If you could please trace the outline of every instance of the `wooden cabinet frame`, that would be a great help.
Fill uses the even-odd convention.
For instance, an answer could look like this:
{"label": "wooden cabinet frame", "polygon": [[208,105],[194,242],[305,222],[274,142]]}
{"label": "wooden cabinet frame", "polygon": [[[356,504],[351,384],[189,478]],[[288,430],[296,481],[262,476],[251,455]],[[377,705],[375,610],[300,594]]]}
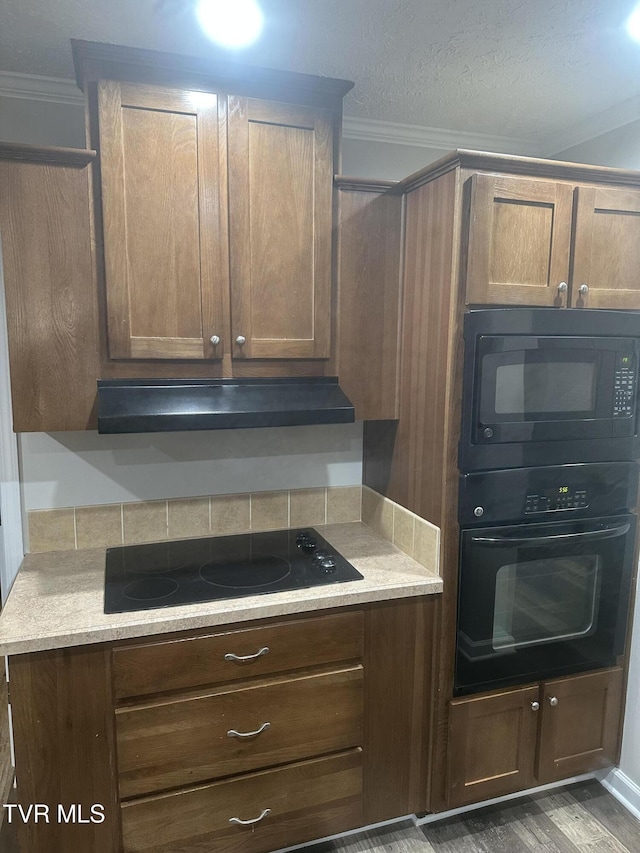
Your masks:
{"label": "wooden cabinet frame", "polygon": [[[355,693],[343,710],[365,708],[360,744],[353,745],[349,735],[336,753],[331,742],[328,755],[317,757],[331,780],[333,761],[352,768],[348,775],[349,799],[334,810],[339,791],[321,789],[327,812],[307,802],[316,828],[325,835],[428,809],[428,779],[433,666],[440,597],[430,595],[251,623],[228,627],[230,644],[238,641],[232,631],[283,626],[301,635],[308,621],[314,633],[328,631],[339,656],[357,656],[330,667],[320,658],[270,680],[273,685],[322,678]],[[122,685],[124,661],[114,662],[123,649],[126,659],[134,662],[138,646],[146,655],[155,639],[160,645],[151,653],[158,673],[180,660],[180,641],[211,637],[206,643],[224,641],[225,627],[110,644],[40,652],[10,658],[10,688],[16,748],[19,803],[80,804],[86,816],[94,803],[105,804],[105,821],[87,825],[32,822],[20,827],[22,848],[30,853],[67,853],[72,849],[109,853],[122,850],[121,805],[117,782],[119,772],[115,717],[129,718],[141,707],[147,716],[173,702],[192,702],[202,689],[178,690],[172,681],[166,693],[146,694],[149,683],[145,673],[140,680],[143,695],[135,699],[125,686],[125,696],[116,700],[113,683]],[[150,828],[162,810],[164,792],[137,796],[145,787],[127,788],[126,834],[137,843],[152,844],[143,834],[148,814]],[[292,778],[312,775],[313,756],[291,763],[291,753],[265,770],[251,769],[221,780],[220,786],[255,784],[251,781],[279,766]],[[201,778],[192,785],[182,777],[166,796],[182,792],[191,804],[199,802],[197,792],[216,788],[218,780]],[[221,676],[218,692],[233,693],[268,683],[259,668],[256,676],[226,683]],[[362,618],[365,645],[353,643],[353,627],[339,618],[347,614]],[[187,651],[187,659],[194,665],[192,685],[201,684],[205,661]],[[194,836],[203,822],[192,808],[185,821]],[[341,623],[347,625],[344,648],[339,649],[341,637],[333,634]],[[275,837],[285,844],[297,843],[290,830]],[[135,691],[135,670],[130,670],[127,683]],[[323,729],[332,737],[331,720],[327,717]],[[137,760],[135,742],[125,748]],[[301,841],[311,840],[304,825],[293,823],[306,833]],[[223,826],[206,830],[218,832],[223,846]],[[211,835],[213,850],[218,849],[218,835]],[[295,714],[295,708],[282,707],[282,714]],[[272,849],[256,843],[255,851]],[[314,733],[312,723],[308,734],[313,744]],[[134,806],[142,804],[140,819]],[[128,733],[120,726],[119,738]],[[318,715],[329,710],[318,706]]]}

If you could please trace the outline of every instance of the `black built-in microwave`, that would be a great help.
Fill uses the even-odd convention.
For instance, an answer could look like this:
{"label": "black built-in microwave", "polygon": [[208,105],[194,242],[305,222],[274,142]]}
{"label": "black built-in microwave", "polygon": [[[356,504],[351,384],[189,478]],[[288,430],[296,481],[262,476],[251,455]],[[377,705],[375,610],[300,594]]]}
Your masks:
{"label": "black built-in microwave", "polygon": [[465,315],[464,328],[465,351],[462,429],[460,447],[460,467],[462,471],[494,469],[577,462],[626,460],[637,456],[637,387],[640,347],[640,313],[575,309],[511,309],[474,310]]}

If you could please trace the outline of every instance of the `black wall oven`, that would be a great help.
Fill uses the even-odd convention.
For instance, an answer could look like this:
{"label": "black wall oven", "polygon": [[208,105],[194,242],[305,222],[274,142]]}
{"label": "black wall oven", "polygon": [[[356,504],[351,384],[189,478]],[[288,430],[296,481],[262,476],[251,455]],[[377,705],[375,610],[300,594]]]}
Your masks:
{"label": "black wall oven", "polygon": [[636,414],[638,366],[640,350],[640,313],[567,309],[492,309],[469,312],[465,317],[464,403],[459,463],[462,471],[633,458],[636,454],[637,419]]}
{"label": "black wall oven", "polygon": [[624,649],[633,566],[636,516],[626,511],[636,503],[639,468],[635,462],[607,464],[579,464],[471,474],[461,477],[460,504],[461,535],[455,694],[459,695],[612,665]]}

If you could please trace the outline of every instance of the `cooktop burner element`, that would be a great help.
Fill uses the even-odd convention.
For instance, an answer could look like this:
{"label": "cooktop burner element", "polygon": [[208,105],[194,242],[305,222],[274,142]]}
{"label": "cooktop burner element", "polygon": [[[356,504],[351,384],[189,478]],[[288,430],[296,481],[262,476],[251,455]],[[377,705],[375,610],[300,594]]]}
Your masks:
{"label": "cooktop burner element", "polygon": [[301,530],[286,530],[221,537],[205,538],[111,548],[107,549],[105,577],[105,614],[173,606],[297,589],[362,579],[362,575],[313,528]]}
{"label": "cooktop burner element", "polygon": [[200,576],[207,582],[213,585],[232,589],[269,586],[287,577],[291,571],[291,566],[288,560],[268,555],[255,555],[250,563],[241,560],[221,563],[215,561],[207,564],[200,569]]}

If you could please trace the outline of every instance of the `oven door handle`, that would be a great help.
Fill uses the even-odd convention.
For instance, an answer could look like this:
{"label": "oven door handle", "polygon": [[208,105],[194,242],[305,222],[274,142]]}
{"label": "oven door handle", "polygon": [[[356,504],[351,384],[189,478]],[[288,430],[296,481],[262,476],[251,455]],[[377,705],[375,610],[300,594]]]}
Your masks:
{"label": "oven door handle", "polygon": [[471,542],[486,545],[497,545],[501,546],[531,544],[541,544],[545,542],[561,542],[575,540],[594,540],[614,538],[626,534],[630,529],[631,525],[628,522],[616,527],[604,530],[588,531],[579,533],[565,534],[558,534],[536,537],[511,538],[505,537],[487,537],[475,536],[471,537]]}

